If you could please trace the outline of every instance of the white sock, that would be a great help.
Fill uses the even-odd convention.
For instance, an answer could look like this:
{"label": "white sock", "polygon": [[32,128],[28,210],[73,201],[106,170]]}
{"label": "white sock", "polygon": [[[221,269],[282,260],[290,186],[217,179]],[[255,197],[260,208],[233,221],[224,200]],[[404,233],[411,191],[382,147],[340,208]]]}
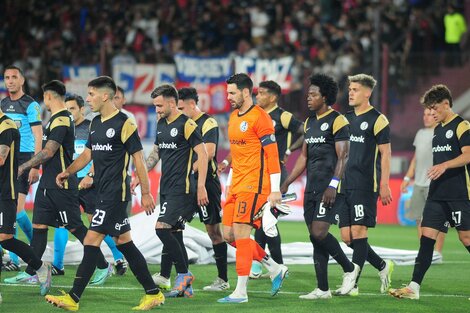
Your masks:
{"label": "white sock", "polygon": [[247,287],[249,276],[238,276],[237,285],[235,289],[231,295],[230,296],[230,297],[235,298],[246,298],[247,296]]}
{"label": "white sock", "polygon": [[270,273],[274,273],[278,271],[279,269],[279,264],[274,261],[269,255],[267,255],[262,259],[262,263]]}
{"label": "white sock", "polygon": [[408,286],[410,288],[414,291],[419,293],[420,289],[420,285],[415,282],[412,281]]}

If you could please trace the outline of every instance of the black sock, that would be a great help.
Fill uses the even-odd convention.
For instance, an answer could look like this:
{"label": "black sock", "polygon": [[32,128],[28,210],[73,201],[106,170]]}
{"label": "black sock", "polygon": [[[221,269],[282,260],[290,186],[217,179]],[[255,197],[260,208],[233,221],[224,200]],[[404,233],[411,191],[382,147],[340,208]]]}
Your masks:
{"label": "black sock", "polygon": [[328,253],[318,242],[311,234],[310,239],[314,248],[313,258],[314,262],[315,271],[317,279],[317,286],[320,290],[325,291],[329,290],[328,279],[328,263],[329,257]]}
{"label": "black sock", "polygon": [[465,247],[467,248],[466,249],[470,252],[470,245]]}
{"label": "black sock", "polygon": [[161,259],[161,264],[160,275],[168,279],[171,275],[171,272],[173,264],[172,259],[169,253],[169,250],[166,245],[163,245]]}
{"label": "black sock", "polygon": [[158,237],[159,237],[163,244],[167,246],[169,254],[172,260],[175,265],[176,270],[178,274],[183,273],[187,273],[188,271],[183,251],[177,239],[174,235],[171,229],[156,229],[156,233]]}
{"label": "black sock", "polygon": [[[270,253],[271,258],[277,263],[279,264],[283,264],[283,260],[281,246],[281,239],[280,234],[278,229],[278,235],[274,237],[272,237],[266,236],[266,242],[268,246]],[[277,224],[276,227],[277,229]]]}
{"label": "black sock", "polygon": [[318,242],[323,248],[325,250],[333,257],[342,268],[344,272],[351,272],[354,270],[354,266],[348,258],[347,258],[338,241],[334,236],[328,233],[326,237],[322,240]]}
{"label": "black sock", "polygon": [[[43,255],[47,245],[47,236],[48,230],[46,227],[45,229],[33,228],[33,236],[30,245],[34,253],[37,257],[37,258],[41,259]],[[28,266],[25,271],[27,273],[30,275],[35,275],[35,271],[33,267],[28,265]]]}
{"label": "black sock", "polygon": [[173,233],[175,237],[178,241],[183,252],[184,259],[187,267],[189,268],[189,263],[187,251],[184,243],[183,236],[183,231],[175,231],[177,232],[173,232]]}
{"label": "black sock", "polygon": [[101,248],[89,245],[84,245],[84,253],[83,258],[77,270],[75,280],[74,278],[73,286],[69,293],[73,300],[78,303],[81,297],[95,270],[98,257],[99,257],[100,249]]}
{"label": "black sock", "polygon": [[431,264],[433,255],[433,251],[434,247],[436,241],[428,237],[421,236],[420,242],[420,246],[418,254],[415,260],[415,264],[412,277],[412,281],[417,283],[421,285],[423,279],[425,274],[429,268]]}
{"label": "black sock", "polygon": [[216,264],[218,271],[218,277],[227,282],[228,281],[227,268],[227,246],[226,242],[222,242],[213,246],[214,252],[214,256],[216,263]]}
{"label": "black sock", "polygon": [[[83,244],[85,238],[88,230],[85,225],[82,225],[78,227],[72,232],[71,232],[74,237],[75,237]],[[99,269],[104,269],[108,267],[108,263],[100,250],[97,261],[96,266]]]}
{"label": "black sock", "polygon": [[42,261],[35,254],[31,247],[25,243],[13,237],[13,238],[0,242],[0,245],[7,250],[15,253],[34,270],[38,270],[42,265]]}
{"label": "black sock", "polygon": [[374,267],[378,270],[380,271],[384,269],[386,265],[386,263],[372,248],[368,243],[368,250],[367,261]]}
{"label": "black sock", "polygon": [[157,294],[160,290],[156,285],[153,280],[150,273],[145,259],[142,254],[137,248],[132,240],[124,244],[116,246],[123,254],[127,261],[131,270],[136,278],[143,287],[146,294]]}
{"label": "black sock", "polygon": [[264,232],[261,226],[260,228],[256,229],[254,236],[255,241],[261,246],[261,248],[265,249],[267,241],[266,242],[267,237]]}
{"label": "black sock", "polygon": [[362,269],[366,260],[368,252],[368,247],[367,238],[361,238],[359,239],[353,239],[354,250],[353,253],[352,262],[356,264]]}

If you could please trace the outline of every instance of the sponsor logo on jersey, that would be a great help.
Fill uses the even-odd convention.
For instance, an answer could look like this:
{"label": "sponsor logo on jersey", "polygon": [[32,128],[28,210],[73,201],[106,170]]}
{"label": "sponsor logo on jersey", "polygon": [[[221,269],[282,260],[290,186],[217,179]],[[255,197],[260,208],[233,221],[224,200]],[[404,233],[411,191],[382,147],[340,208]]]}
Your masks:
{"label": "sponsor logo on jersey", "polygon": [[129,220],[130,219],[126,218],[124,219],[122,224],[120,223],[116,223],[115,225],[115,229],[119,231],[120,230],[122,229],[120,228],[129,224]]}
{"label": "sponsor logo on jersey", "polygon": [[366,130],[368,127],[368,123],[364,121],[365,122],[362,122],[360,126],[361,130]]}
{"label": "sponsor logo on jersey", "polygon": [[113,138],[115,134],[115,130],[113,128],[109,128],[106,132],[106,136],[109,138]]}
{"label": "sponsor logo on jersey", "polygon": [[362,135],[360,136],[355,136],[351,134],[350,137],[350,141],[353,142],[361,143],[365,143],[365,139]]}
{"label": "sponsor logo on jersey", "polygon": [[159,149],[177,149],[177,144],[174,142],[167,143],[163,142],[158,144]]}
{"label": "sponsor logo on jersey", "polygon": [[448,152],[452,151],[452,147],[448,144],[446,146],[442,146],[438,145],[437,146],[432,148],[432,152],[434,153],[435,152]]}
{"label": "sponsor logo on jersey", "polygon": [[240,129],[242,132],[246,132],[248,128],[248,123],[246,121],[242,121],[240,124]]}
{"label": "sponsor logo on jersey", "polygon": [[322,131],[326,131],[329,127],[328,122],[327,124],[326,122],[322,124],[320,128]]}
{"label": "sponsor logo on jersey", "polygon": [[314,137],[310,136],[312,137],[305,139],[305,141],[308,145],[309,144],[326,143],[326,138],[322,136],[318,137]]}
{"label": "sponsor logo on jersey", "polygon": [[104,145],[100,144],[96,143],[98,144],[92,144],[92,151],[112,151],[112,145],[108,143]]}
{"label": "sponsor logo on jersey", "polygon": [[448,139],[452,138],[453,134],[453,131],[452,130],[448,130],[446,133],[446,135],[445,135],[447,139]]}
{"label": "sponsor logo on jersey", "polygon": [[231,139],[233,140],[230,140],[230,144],[239,145],[246,145],[246,141],[243,139],[239,140],[235,139]]}
{"label": "sponsor logo on jersey", "polygon": [[178,131],[177,128],[172,128],[170,132],[170,134],[172,137],[176,137],[178,135]]}

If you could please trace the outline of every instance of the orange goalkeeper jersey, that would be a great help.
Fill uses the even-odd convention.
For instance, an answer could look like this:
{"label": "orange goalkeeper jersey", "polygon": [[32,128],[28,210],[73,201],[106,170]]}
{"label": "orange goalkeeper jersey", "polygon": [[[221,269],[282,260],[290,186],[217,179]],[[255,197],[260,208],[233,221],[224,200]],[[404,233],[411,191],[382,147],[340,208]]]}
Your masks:
{"label": "orange goalkeeper jersey", "polygon": [[[231,190],[233,194],[244,192],[267,194],[271,193],[270,179],[269,174],[280,173],[279,161],[275,139],[273,123],[271,117],[260,107],[253,105],[248,111],[240,115],[238,110],[234,110],[231,115],[228,124],[228,134],[230,142],[230,149],[232,157],[232,168],[233,172]],[[269,161],[264,148],[268,144],[273,144],[275,148],[275,153],[271,153]],[[273,158],[277,159],[274,166]],[[271,167],[271,173],[267,170]],[[273,152],[273,149],[268,150]]]}

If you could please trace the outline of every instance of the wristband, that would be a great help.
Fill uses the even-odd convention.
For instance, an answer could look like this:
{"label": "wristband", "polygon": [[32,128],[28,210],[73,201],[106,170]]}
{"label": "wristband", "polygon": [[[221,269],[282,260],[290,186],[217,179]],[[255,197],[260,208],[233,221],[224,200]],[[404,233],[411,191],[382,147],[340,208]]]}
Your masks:
{"label": "wristband", "polygon": [[288,149],[285,151],[285,155],[289,156],[290,154],[291,156],[291,152],[292,153],[290,149]]}
{"label": "wristband", "polygon": [[270,174],[271,192],[280,192],[280,185],[281,177],[281,173],[273,173],[275,174]]}
{"label": "wristband", "polygon": [[224,164],[226,166],[230,165],[229,164],[229,163],[225,158],[222,162],[222,164]]}
{"label": "wristband", "polygon": [[410,182],[411,178],[407,176],[406,176],[402,179],[406,182]]}
{"label": "wristband", "polygon": [[333,187],[331,188],[337,189],[338,186],[340,181],[339,178],[335,177],[333,177],[329,184],[329,187]]}

